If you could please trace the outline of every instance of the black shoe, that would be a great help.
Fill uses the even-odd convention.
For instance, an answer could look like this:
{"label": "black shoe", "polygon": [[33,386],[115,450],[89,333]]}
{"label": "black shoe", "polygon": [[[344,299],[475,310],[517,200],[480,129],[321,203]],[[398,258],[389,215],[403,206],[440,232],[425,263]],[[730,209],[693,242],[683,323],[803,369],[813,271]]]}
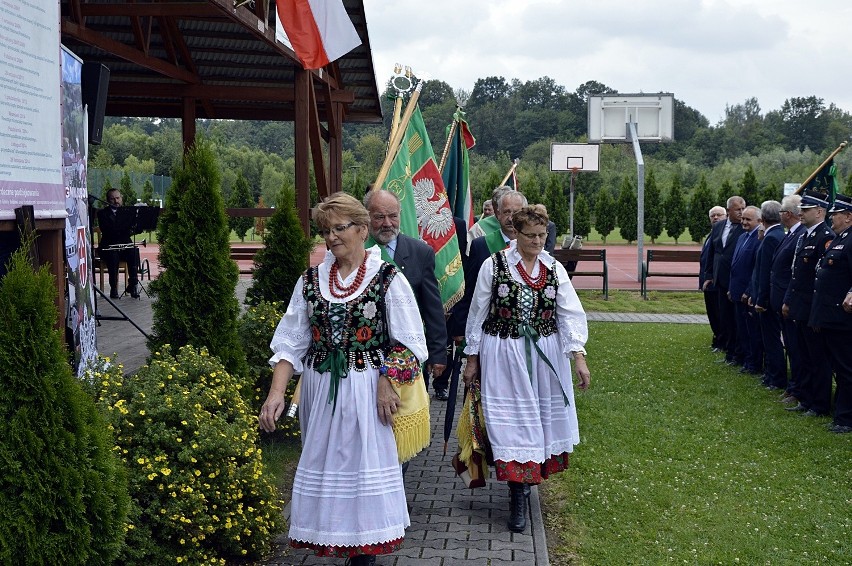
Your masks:
{"label": "black shoe", "polygon": [[109,295],[110,299],[118,299],[119,297],[117,290],[113,289],[111,289]]}
{"label": "black shoe", "polygon": [[800,402],[794,406],[790,406],[783,408],[787,411],[796,412],[804,412],[808,411],[807,407]]}
{"label": "black shoe", "polygon": [[435,398],[439,400],[444,401],[448,400],[448,392],[447,388],[435,388]]}
{"label": "black shoe", "polygon": [[138,286],[134,284],[130,286],[128,291],[131,297],[137,300],[140,296],[138,289]]}
{"label": "black shoe", "polygon": [[520,533],[524,531],[526,526],[526,497],[524,497],[524,491],[523,484],[519,482],[508,482],[510,491],[510,516],[507,522],[507,527],[511,532]]}
{"label": "black shoe", "polygon": [[822,417],[829,416],[827,415],[829,414],[825,413],[818,412],[812,409],[810,409],[803,413],[804,416],[813,417]]}
{"label": "black shoe", "polygon": [[829,431],[836,434],[841,434],[852,433],[852,426],[835,424],[833,424],[829,427]]}

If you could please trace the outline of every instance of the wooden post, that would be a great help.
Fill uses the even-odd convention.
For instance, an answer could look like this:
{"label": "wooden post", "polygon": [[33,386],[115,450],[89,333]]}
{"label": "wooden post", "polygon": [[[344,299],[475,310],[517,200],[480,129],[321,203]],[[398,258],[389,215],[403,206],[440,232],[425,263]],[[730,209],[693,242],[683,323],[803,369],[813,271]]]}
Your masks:
{"label": "wooden post", "polygon": [[296,203],[303,230],[307,236],[310,232],[310,173],[309,169],[310,149],[309,124],[311,76],[309,72],[296,67],[295,74],[294,154],[295,158],[295,177]]}

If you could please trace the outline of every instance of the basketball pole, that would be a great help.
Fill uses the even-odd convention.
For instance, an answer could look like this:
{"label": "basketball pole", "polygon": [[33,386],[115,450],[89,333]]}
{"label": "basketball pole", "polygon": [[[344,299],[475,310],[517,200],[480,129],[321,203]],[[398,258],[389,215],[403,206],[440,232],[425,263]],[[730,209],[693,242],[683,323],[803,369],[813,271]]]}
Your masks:
{"label": "basketball pole", "polygon": [[641,282],[644,267],[643,262],[644,224],[644,160],[642,155],[638,137],[636,124],[628,114],[627,133],[627,137],[632,143],[637,164],[637,250],[638,254],[637,271],[637,281]]}
{"label": "basketball pole", "polygon": [[570,182],[569,191],[569,207],[570,211],[569,226],[569,230],[571,238],[575,237],[574,236],[574,207],[575,185],[575,178],[578,171],[578,167],[572,167],[571,170]]}

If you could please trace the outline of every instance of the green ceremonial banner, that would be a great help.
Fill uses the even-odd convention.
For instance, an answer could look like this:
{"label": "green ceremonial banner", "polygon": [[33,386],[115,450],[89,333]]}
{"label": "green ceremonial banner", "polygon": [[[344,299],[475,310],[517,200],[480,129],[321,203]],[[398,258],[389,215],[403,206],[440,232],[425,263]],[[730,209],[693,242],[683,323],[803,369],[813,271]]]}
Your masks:
{"label": "green ceremonial banner", "polygon": [[407,235],[424,240],[435,251],[436,259],[435,272],[444,306],[447,310],[464,295],[464,276],[452,212],[449,205],[445,189],[419,107],[413,113],[398,153],[391,167],[383,188],[397,194],[401,204],[400,230]]}
{"label": "green ceremonial banner", "polygon": [[799,191],[803,192],[806,190],[813,190],[826,193],[828,196],[828,203],[833,206],[838,189],[838,184],[836,176],[836,166],[832,157],[815,174],[813,178],[804,186],[800,187]]}
{"label": "green ceremonial banner", "polygon": [[469,149],[475,145],[475,140],[469,129],[461,111],[456,111],[454,129],[452,124],[447,129],[453,131],[453,136],[450,141],[449,148],[442,175],[451,209],[455,217],[463,219],[468,230],[472,227],[475,222],[472,204],[472,198],[469,179]]}

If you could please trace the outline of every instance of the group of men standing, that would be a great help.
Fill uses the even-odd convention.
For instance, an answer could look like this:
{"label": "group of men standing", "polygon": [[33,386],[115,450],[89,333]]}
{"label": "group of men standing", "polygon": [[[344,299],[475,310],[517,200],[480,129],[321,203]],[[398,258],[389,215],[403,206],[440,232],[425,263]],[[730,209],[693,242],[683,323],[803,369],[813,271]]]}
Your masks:
{"label": "group of men standing", "polygon": [[789,195],[780,202],[772,200],[763,202],[760,207],[750,206],[739,196],[729,197],[724,208],[717,206],[710,209],[711,231],[702,248],[700,286],[703,292],[713,335],[711,348],[726,355],[718,362],[740,367],[740,373],[759,375],[765,388],[782,392],[780,400],[788,411],[800,412],[809,416],[827,416],[832,414],[832,375],[836,381],[833,420],[828,429],[836,433],[852,433],[852,350],[848,346],[852,337],[852,198],[839,194],[832,205],[824,193],[808,191],[801,195]]}

